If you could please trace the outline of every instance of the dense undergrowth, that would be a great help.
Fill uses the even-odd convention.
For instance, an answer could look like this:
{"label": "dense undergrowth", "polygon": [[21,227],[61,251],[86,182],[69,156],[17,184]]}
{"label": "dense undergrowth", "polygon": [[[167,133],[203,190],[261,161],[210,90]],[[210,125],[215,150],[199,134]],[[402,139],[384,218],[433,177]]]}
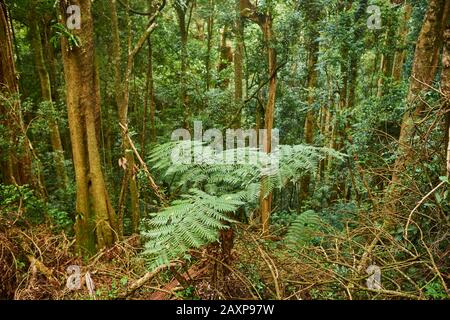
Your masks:
{"label": "dense undergrowth", "polygon": [[[272,234],[268,237],[262,237],[256,225],[239,223],[234,224],[232,233],[235,239],[228,262],[223,262],[223,248],[218,242],[198,249],[190,249],[167,268],[163,267],[149,277],[150,263],[138,235],[131,236],[90,258],[84,260],[76,255],[73,238],[64,229],[66,222],[36,199],[25,186],[16,199],[4,198],[1,204],[0,233],[1,298],[32,299],[286,299],[446,299],[449,269],[448,237],[442,227],[425,229],[414,222],[407,239],[401,229],[389,233],[381,228],[374,213],[358,211],[355,206],[341,205],[327,209],[335,214],[308,211],[299,215],[294,212],[280,212],[273,215]],[[366,270],[370,263],[381,267],[382,280],[380,289],[369,289],[366,284],[367,275]],[[81,288],[70,291],[66,286],[69,275],[67,268],[73,265],[81,266]],[[96,290],[90,292],[84,280],[88,272]],[[28,215],[41,218],[31,223]]]}

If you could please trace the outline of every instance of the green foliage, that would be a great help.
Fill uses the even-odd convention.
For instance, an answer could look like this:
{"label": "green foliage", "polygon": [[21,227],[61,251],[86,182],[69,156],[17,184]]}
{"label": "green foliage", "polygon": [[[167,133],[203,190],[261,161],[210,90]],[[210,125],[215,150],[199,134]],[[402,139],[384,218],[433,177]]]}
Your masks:
{"label": "green foliage", "polygon": [[158,213],[151,219],[147,223],[147,231],[144,231],[142,235],[146,240],[145,249],[145,253],[151,257],[151,267],[156,267],[165,264],[186,252],[189,248],[199,248],[204,245],[211,242],[217,241],[219,231],[228,228],[223,222],[234,222],[227,214],[237,210],[243,203],[234,195],[213,196],[196,189],[192,189],[191,194],[183,196],[181,200],[174,201],[171,206]]}
{"label": "green foliage", "polygon": [[[267,194],[277,188],[281,188],[290,181],[297,181],[304,173],[314,173],[320,160],[329,155],[339,158],[344,156],[333,150],[300,145],[296,146],[281,146],[278,154],[279,158],[278,170],[265,170],[264,164],[267,160],[267,154],[248,148],[238,148],[215,153],[209,147],[197,142],[186,141],[184,142],[172,142],[155,147],[150,157],[150,161],[154,170],[161,171],[164,181],[169,182],[171,187],[184,193],[167,208],[151,217],[147,222],[143,235],[146,240],[145,253],[149,258],[151,267],[154,268],[182,255],[191,248],[198,248],[204,245],[218,240],[219,231],[228,228],[230,223],[235,222],[230,216],[241,206],[255,206],[261,191]],[[186,163],[172,163],[171,157],[173,150],[178,147],[185,151],[182,160]],[[226,164],[224,160],[232,158],[240,160],[254,156],[259,161],[239,164],[235,163]],[[202,157],[195,157],[196,151],[203,147]]]}
{"label": "green foliage", "polygon": [[428,298],[435,299],[447,299],[448,297],[447,293],[446,293],[445,289],[439,279],[438,280],[437,278],[432,281],[426,284],[425,289],[425,293]]}
{"label": "green foliage", "polygon": [[317,239],[318,233],[320,229],[322,222],[318,214],[311,210],[308,210],[297,217],[292,223],[288,230],[285,240],[288,244],[295,245],[304,245],[308,244]]}
{"label": "green foliage", "polygon": [[64,24],[58,23],[57,23],[52,26],[54,30],[54,34],[50,39],[50,43],[52,43],[55,48],[59,46],[58,45],[62,37],[66,38],[68,43],[69,50],[71,50],[76,47],[80,47],[81,43],[79,37],[71,33]]}
{"label": "green foliage", "polygon": [[277,211],[271,214],[271,224],[282,227],[287,227],[296,219],[298,214],[294,211],[290,212],[286,211]]}
{"label": "green foliage", "polygon": [[33,223],[40,223],[44,221],[46,209],[45,203],[35,195],[32,189],[28,186],[6,185],[0,184],[0,214],[12,218],[12,214],[16,213],[21,221],[27,221]]}
{"label": "green foliage", "polygon": [[176,295],[181,298],[183,299],[192,300],[199,300],[199,298],[196,294],[196,292],[195,287],[191,285],[191,286],[188,287],[180,291],[176,292]]}
{"label": "green foliage", "polygon": [[59,210],[55,208],[49,208],[48,210],[48,214],[52,221],[55,225],[56,226],[56,230],[64,230],[69,233],[71,232],[71,228],[73,224],[73,222],[69,215],[66,211]]}
{"label": "green foliage", "polygon": [[[53,201],[47,203],[35,195],[33,190],[27,185],[21,186],[0,184],[0,215],[5,217],[5,218],[33,224],[39,224],[45,222],[48,218],[55,228],[56,231],[63,230],[71,234],[73,222],[67,210],[67,201],[65,206],[64,203],[55,201],[54,194],[52,197]],[[68,193],[69,197],[73,198],[73,194]]]}

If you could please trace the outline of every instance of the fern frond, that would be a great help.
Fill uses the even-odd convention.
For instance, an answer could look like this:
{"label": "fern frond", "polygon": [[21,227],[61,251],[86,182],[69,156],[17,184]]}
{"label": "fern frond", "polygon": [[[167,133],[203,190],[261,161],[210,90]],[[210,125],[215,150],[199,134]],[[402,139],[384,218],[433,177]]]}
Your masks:
{"label": "fern frond", "polygon": [[289,245],[306,245],[319,235],[320,228],[322,223],[320,216],[312,210],[308,210],[297,217],[292,223],[288,230],[285,240]]}
{"label": "fern frond", "polygon": [[192,189],[188,195],[184,195],[183,199],[175,201],[171,206],[165,209],[146,222],[147,230],[142,233],[143,237],[146,241],[144,253],[150,258],[152,267],[156,267],[162,262],[177,258],[191,248],[199,248],[204,245],[218,240],[219,236],[219,231],[228,228],[226,222],[232,223],[235,221],[230,218],[228,214],[237,210],[243,203],[235,195],[229,194],[218,196],[214,196],[197,189]]}

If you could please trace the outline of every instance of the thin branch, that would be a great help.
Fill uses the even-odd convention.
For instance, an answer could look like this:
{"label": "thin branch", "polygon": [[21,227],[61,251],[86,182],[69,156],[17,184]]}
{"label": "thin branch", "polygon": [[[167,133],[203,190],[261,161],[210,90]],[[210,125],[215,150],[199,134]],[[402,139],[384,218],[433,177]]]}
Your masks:
{"label": "thin branch", "polygon": [[445,95],[442,91],[437,89],[426,83],[418,79],[413,75],[411,77],[416,81],[432,90],[438,93],[443,96],[445,96]]}
{"label": "thin branch", "polygon": [[412,216],[415,211],[419,208],[424,201],[438,189],[446,182],[444,181],[443,181],[440,183],[427,194],[423,197],[415,207],[410,213],[408,217],[407,224],[406,222],[404,234],[405,238],[409,237],[408,236],[408,228],[411,221]]}
{"label": "thin branch", "polygon": [[276,76],[279,70],[287,64],[287,61],[285,61],[276,68],[269,78],[268,78],[263,82],[262,82],[252,95],[245,99],[244,104],[247,103],[255,97],[262,88]]}
{"label": "thin branch", "polygon": [[287,61],[286,61],[277,66],[277,67],[273,72],[269,78],[268,78],[258,86],[258,87],[250,96],[245,99],[233,117],[232,120],[228,126],[231,126],[232,122],[233,124],[234,122],[241,112],[244,106],[254,98],[257,96],[257,95],[265,85],[271,81],[277,74],[280,69],[284,67],[287,63]]}
{"label": "thin branch", "polygon": [[149,19],[147,27],[145,31],[141,36],[137,43],[133,49],[129,54],[129,62],[130,60],[130,55],[131,57],[131,62],[134,58],[134,57],[142,47],[148,37],[151,33],[157,26],[158,25],[154,23],[157,17],[162,11],[164,8],[166,4],[166,0],[163,0],[163,1],[156,11]]}
{"label": "thin branch", "polygon": [[153,11],[149,12],[144,12],[136,10],[130,7],[121,0],[117,0],[120,4],[130,12],[139,15],[146,16],[150,16],[154,14]]}
{"label": "thin branch", "polygon": [[142,47],[145,42],[154,29],[158,26],[154,23],[150,23],[147,27],[147,28],[138,41],[133,49],[129,54],[129,60],[133,61],[136,54],[137,54]]}
{"label": "thin branch", "polygon": [[132,149],[140,164],[142,168],[145,172],[149,181],[150,185],[150,186],[163,205],[167,205],[168,201],[164,195],[161,191],[159,187],[155,182],[146,164],[141,157],[135,146],[128,133],[128,128],[119,122],[119,126],[124,130],[124,134],[126,137]]}

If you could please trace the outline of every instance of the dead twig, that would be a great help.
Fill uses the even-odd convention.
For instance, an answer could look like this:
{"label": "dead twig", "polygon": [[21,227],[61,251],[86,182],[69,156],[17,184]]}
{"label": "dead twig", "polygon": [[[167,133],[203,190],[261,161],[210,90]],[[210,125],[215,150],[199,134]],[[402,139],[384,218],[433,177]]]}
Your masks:
{"label": "dead twig", "polygon": [[137,158],[149,181],[150,186],[163,205],[167,205],[168,203],[167,199],[161,191],[159,187],[155,182],[146,164],[143,160],[136,148],[128,133],[128,128],[123,125],[119,123],[120,127],[124,130],[124,134],[129,142],[132,149]]}
{"label": "dead twig", "polygon": [[409,214],[407,222],[405,226],[404,237],[407,238],[408,236],[408,228],[411,221],[412,216],[415,211],[419,208],[424,201],[438,189],[446,182],[444,181],[443,181],[440,183],[427,194],[423,197],[415,207]]}

